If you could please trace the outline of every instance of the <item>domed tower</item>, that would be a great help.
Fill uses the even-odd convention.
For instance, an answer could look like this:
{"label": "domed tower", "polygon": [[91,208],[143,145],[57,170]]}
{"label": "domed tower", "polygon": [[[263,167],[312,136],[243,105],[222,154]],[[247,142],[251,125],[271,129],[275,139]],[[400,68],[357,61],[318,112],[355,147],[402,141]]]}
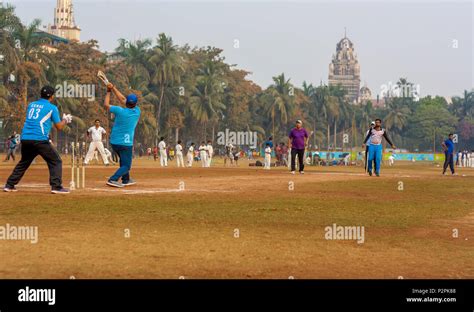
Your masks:
{"label": "domed tower", "polygon": [[372,99],[372,95],[371,91],[367,86],[365,83],[364,85],[360,90],[360,98],[359,102],[363,103],[364,102],[368,101]]}
{"label": "domed tower", "polygon": [[328,81],[329,85],[341,85],[342,87],[347,93],[346,97],[351,102],[355,103],[359,100],[360,82],[360,68],[353,44],[345,35],[339,42],[336,47],[336,54],[333,55],[332,60],[329,66],[329,72]]}
{"label": "domed tower", "polygon": [[76,41],[80,41],[80,35],[81,29],[77,27],[74,17],[74,12],[73,7],[72,0],[57,0],[57,5],[55,9],[54,16],[54,24],[48,27],[48,32],[54,35],[64,38],[68,40]]}

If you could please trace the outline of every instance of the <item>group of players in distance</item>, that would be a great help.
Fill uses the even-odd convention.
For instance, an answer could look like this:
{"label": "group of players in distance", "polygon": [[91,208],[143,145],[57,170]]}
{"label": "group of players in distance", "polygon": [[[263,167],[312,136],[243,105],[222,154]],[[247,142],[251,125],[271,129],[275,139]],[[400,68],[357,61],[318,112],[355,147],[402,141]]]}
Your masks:
{"label": "group of players in distance", "polygon": [[[29,104],[26,113],[26,117],[21,136],[21,159],[7,180],[4,188],[4,192],[13,192],[17,191],[16,187],[34,159],[39,155],[45,160],[49,168],[51,193],[56,194],[68,194],[69,190],[63,187],[62,178],[62,161],[59,154],[49,140],[49,133],[53,125],[57,130],[61,130],[65,125],[71,123],[73,116],[64,113],[61,120],[58,108],[53,104],[55,89],[50,86],[44,86],[40,92],[41,98]],[[135,130],[140,118],[141,111],[138,105],[138,98],[134,93],[125,97],[112,83],[108,83],[104,104],[105,108],[115,116],[114,124],[110,136],[110,141],[113,151],[118,155],[120,164],[118,170],[105,182],[108,186],[120,188],[137,184],[130,176],[133,154],[133,146]],[[382,137],[394,148],[396,148],[387,135],[386,130],[382,128],[380,119],[376,119],[368,131],[364,141],[363,147],[367,147],[367,167],[369,175],[373,175],[373,167],[371,163],[375,163],[375,175],[380,176],[380,166],[382,159]],[[295,175],[296,167],[296,159],[298,159],[298,169],[300,174],[304,174],[304,160],[305,150],[308,144],[308,132],[303,128],[301,120],[297,120],[295,126],[289,134],[288,146],[291,150],[291,173]],[[446,154],[446,160],[443,168],[445,173],[448,165],[452,167],[453,155],[452,134],[449,138],[442,144]],[[205,161],[202,161],[203,167],[209,166],[212,153],[212,143],[206,146],[203,141],[199,149]],[[270,169],[271,154],[273,146],[267,142],[265,147],[264,168]],[[179,142],[177,148],[180,153],[179,162],[184,166],[182,155],[182,147]],[[110,105],[112,93],[121,105]],[[162,137],[160,144],[165,144]],[[192,153],[195,146],[190,146]],[[162,145],[159,150],[164,150]],[[104,163],[109,163],[104,158]]]}

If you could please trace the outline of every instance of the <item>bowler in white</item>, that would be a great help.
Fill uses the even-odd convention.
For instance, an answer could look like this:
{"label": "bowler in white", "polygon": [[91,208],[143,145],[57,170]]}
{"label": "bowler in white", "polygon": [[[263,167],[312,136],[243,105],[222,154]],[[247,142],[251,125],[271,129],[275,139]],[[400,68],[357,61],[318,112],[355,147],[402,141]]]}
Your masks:
{"label": "bowler in white", "polygon": [[87,133],[87,137],[91,139],[91,143],[90,143],[88,152],[83,163],[88,164],[93,157],[96,150],[98,150],[100,154],[105,165],[109,165],[107,154],[106,154],[102,140],[102,137],[107,134],[106,130],[101,126],[99,120],[95,120],[95,125],[88,129]]}

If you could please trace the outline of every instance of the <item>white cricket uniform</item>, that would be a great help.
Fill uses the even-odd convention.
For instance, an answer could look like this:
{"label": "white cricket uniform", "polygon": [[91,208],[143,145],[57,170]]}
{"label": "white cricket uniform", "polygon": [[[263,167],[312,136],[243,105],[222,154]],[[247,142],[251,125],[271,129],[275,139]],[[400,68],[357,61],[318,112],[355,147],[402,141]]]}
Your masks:
{"label": "white cricket uniform", "polygon": [[194,159],[194,147],[192,146],[190,146],[188,150],[187,157],[187,165],[188,167],[192,167]]}
{"label": "white cricket uniform", "polygon": [[168,166],[167,161],[166,144],[164,141],[160,141],[158,145],[160,156],[160,164],[163,168],[163,166],[167,167]]}
{"label": "white cricket uniform", "polygon": [[343,160],[345,166],[348,166],[349,164],[350,155],[349,154],[345,156]]}
{"label": "white cricket uniform", "polygon": [[207,167],[210,167],[211,165],[211,163],[213,155],[213,148],[211,144],[208,144],[207,147],[208,156],[207,159]]}
{"label": "white cricket uniform", "polygon": [[182,148],[181,144],[177,144],[175,148],[176,153],[177,165],[179,167],[184,167],[183,152],[183,146]]}
{"label": "white cricket uniform", "polygon": [[90,134],[92,140],[89,146],[89,148],[88,152],[84,161],[86,165],[94,156],[94,153],[97,149],[101,155],[103,161],[105,165],[109,164],[109,162],[106,155],[102,141],[102,135],[106,134],[106,130],[103,128],[99,126],[98,128],[94,126],[88,129],[88,133]]}
{"label": "white cricket uniform", "polygon": [[224,161],[225,166],[228,159],[229,161],[230,159],[230,164],[231,166],[234,162],[234,158],[233,151],[234,147],[230,142],[226,147],[226,153]]}
{"label": "white cricket uniform", "polygon": [[208,155],[207,146],[205,145],[201,145],[199,146],[199,150],[201,161],[202,168],[203,167],[207,167],[208,159]]}
{"label": "white cricket uniform", "polygon": [[271,161],[271,155],[272,151],[270,147],[266,147],[265,150],[264,166],[264,170],[265,169],[269,170],[270,169]]}
{"label": "white cricket uniform", "polygon": [[104,148],[105,153],[108,160],[113,163],[112,154],[107,148]]}
{"label": "white cricket uniform", "polygon": [[394,165],[394,161],[395,159],[393,155],[390,155],[388,159],[389,161],[389,165],[392,166]]}

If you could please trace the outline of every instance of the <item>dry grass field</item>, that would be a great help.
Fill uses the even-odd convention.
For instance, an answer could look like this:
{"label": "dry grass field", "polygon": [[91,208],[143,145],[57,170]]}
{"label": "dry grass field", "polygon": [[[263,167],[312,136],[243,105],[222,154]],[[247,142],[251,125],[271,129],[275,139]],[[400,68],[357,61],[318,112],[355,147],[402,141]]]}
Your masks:
{"label": "dry grass field", "polygon": [[[53,195],[49,193],[47,167],[40,161],[30,169],[18,187],[19,193],[0,193],[0,226],[38,226],[39,236],[36,245],[26,240],[0,240],[0,278],[152,278],[301,278],[474,278],[474,169],[459,169],[459,176],[441,176],[439,167],[432,164],[397,163],[394,167],[383,167],[381,178],[365,176],[361,167],[307,167],[305,175],[290,175],[285,167],[266,171],[241,162],[238,168],[225,168],[221,159],[211,168],[202,168],[197,163],[193,168],[177,169],[172,161],[169,168],[160,168],[159,163],[152,160],[135,160],[132,176],[139,184],[123,189],[111,189],[104,183],[116,168],[93,165],[87,168],[86,188],[67,195]],[[364,242],[360,244],[354,240],[326,240],[325,227],[334,225],[364,227]],[[13,167],[13,163],[0,163],[0,179],[3,184]],[[70,166],[65,160],[63,175],[66,187],[70,179]]]}

